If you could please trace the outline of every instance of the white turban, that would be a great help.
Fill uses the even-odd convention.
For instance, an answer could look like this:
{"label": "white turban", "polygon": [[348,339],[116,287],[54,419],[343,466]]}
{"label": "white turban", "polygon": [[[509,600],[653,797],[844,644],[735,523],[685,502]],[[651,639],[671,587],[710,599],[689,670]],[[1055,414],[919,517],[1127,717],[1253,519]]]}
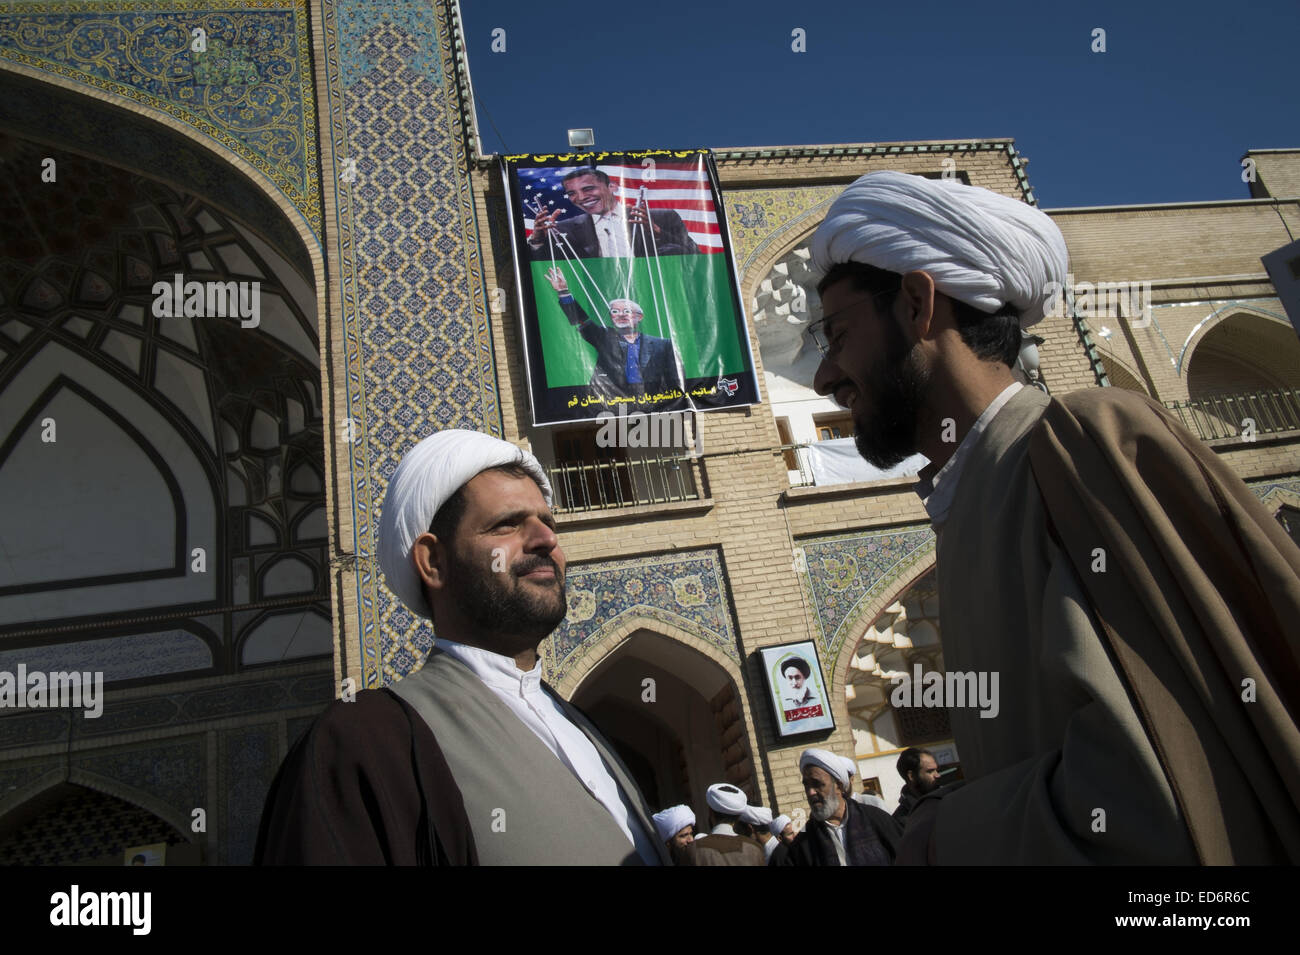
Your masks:
{"label": "white turban", "polygon": [[847,788],[849,784],[849,775],[845,766],[845,760],[828,750],[816,748],[811,748],[803,751],[800,757],[799,766],[801,772],[809,765],[814,765],[824,770],[843,787]]}
{"label": "white turban", "polygon": [[900,274],[921,269],[932,275],[937,290],[990,315],[1009,302],[1020,311],[1022,329],[1042,320],[1045,302],[1053,295],[1048,283],[1065,283],[1069,257],[1063,235],[1049,216],[1027,203],[952,179],[933,179],[892,171],[881,171],[861,176],[836,199],[810,242],[814,268],[824,273],[836,264],[853,261]]}
{"label": "white turban", "polygon": [[723,814],[739,816],[748,806],[746,795],[736,787],[729,784],[720,783],[710,786],[706,794],[706,800],[711,809]]}
{"label": "white turban", "polygon": [[775,836],[780,836],[786,826],[790,825],[792,821],[790,817],[785,815],[780,815],[771,821],[768,827],[770,833]]}
{"label": "white turban", "polygon": [[754,827],[766,827],[772,822],[772,813],[770,809],[760,806],[751,806],[747,805],[740,815],[740,819]]}
{"label": "white turban", "polygon": [[545,502],[551,503],[551,490],[543,469],[532,454],[498,438],[470,430],[445,430],[424,438],[406,453],[389,482],[378,526],[378,558],[389,588],[414,612],[425,617],[431,617],[422,582],[410,557],[414,540],[427,531],[434,517],[445,501],[481,471],[504,464],[517,464],[525,468],[540,484]]}
{"label": "white turban", "polygon": [[841,757],[846,772],[850,778],[856,776],[857,772],[857,764],[855,760],[847,757]]}
{"label": "white turban", "polygon": [[693,826],[695,822],[695,816],[692,810],[686,805],[677,805],[654,814],[652,819],[659,837],[660,841],[666,842],[687,826]]}

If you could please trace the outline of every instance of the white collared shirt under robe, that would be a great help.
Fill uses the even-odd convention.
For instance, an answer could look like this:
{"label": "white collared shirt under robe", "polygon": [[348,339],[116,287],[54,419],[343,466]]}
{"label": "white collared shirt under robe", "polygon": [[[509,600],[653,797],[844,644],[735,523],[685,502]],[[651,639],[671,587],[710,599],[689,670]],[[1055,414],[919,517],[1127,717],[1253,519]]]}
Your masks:
{"label": "white collared shirt under robe", "polygon": [[520,670],[512,657],[444,640],[437,639],[434,645],[470,669],[550,750],[606,809],[634,846],[639,856],[649,865],[659,865],[658,851],[651,838],[636,821],[634,811],[588,737],[568,719],[555,701],[541,688],[542,668],[540,658],[531,671]]}
{"label": "white collared shirt under robe", "polygon": [[832,843],[835,849],[839,866],[848,866],[846,852],[844,826],[844,822],[847,818],[847,806],[845,816],[838,825],[827,820],[826,827],[832,837]]}
{"label": "white collared shirt under robe", "polygon": [[931,477],[923,479],[915,486],[937,534],[946,520],[966,461],[972,449],[993,419],[1012,397],[1025,386],[1019,382],[1014,382],[998,394],[979,416],[947,462]]}

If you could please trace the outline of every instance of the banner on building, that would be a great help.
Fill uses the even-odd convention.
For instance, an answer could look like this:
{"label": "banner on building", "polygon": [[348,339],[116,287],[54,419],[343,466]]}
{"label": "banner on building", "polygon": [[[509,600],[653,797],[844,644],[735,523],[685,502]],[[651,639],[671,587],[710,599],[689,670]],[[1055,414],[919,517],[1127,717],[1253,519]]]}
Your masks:
{"label": "banner on building", "polygon": [[764,648],[760,651],[762,658],[768,693],[773,704],[778,732],[782,737],[835,728],[828,693],[823,678],[816,646],[811,640],[796,643]]}
{"label": "banner on building", "polygon": [[601,415],[715,410],[758,403],[759,393],[715,169],[707,151],[656,151],[505,157],[502,167],[509,206],[519,306],[534,425],[594,420]]}

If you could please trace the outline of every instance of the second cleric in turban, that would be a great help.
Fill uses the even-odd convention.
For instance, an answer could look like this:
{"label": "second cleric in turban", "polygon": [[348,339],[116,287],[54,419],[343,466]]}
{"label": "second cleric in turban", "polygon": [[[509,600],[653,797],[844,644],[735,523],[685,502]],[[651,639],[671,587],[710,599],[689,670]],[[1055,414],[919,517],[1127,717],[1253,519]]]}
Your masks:
{"label": "second cleric in turban", "polygon": [[536,458],[512,445],[478,432],[449,430],[427,437],[406,454],[389,483],[379,526],[379,560],[389,587],[416,615],[433,618],[438,636],[422,668],[387,689],[366,690],[331,705],[288,755],[268,798],[255,855],[261,863],[392,864],[662,864],[668,849],[656,836],[646,802],[620,759],[594,726],[543,682],[537,648],[565,616],[564,560],[549,507],[550,487]]}
{"label": "second cleric in turban", "polygon": [[748,802],[745,793],[731,784],[719,783],[709,787],[706,793],[711,828],[709,833],[694,840],[689,852],[676,858],[677,863],[700,866],[761,866],[766,864],[766,856],[762,846],[754,839],[736,833],[735,825],[747,808]]}
{"label": "second cleric in turban", "polygon": [[854,801],[850,796],[851,778],[847,760],[821,748],[809,748],[800,753],[799,767],[810,810],[809,823],[790,843],[788,851],[773,859],[773,864],[788,866],[854,866],[889,865],[894,861],[900,830],[886,811]]}
{"label": "second cleric in turban", "polygon": [[1065,280],[1068,254],[1051,218],[1024,202],[953,181],[879,171],[857,180],[836,200],[810,242],[824,310],[816,388],[852,411],[859,452],[880,468],[920,451],[931,460],[918,488],[935,529],[945,668],[965,674],[1000,673],[1000,710],[989,720],[973,707],[949,709],[967,783],[927,794],[911,812],[898,861],[953,863],[1300,863],[1300,550],[1229,467],[1149,398],[1116,388],[1086,388],[1051,400],[1012,375],[1025,327],[1041,319],[1049,294]]}

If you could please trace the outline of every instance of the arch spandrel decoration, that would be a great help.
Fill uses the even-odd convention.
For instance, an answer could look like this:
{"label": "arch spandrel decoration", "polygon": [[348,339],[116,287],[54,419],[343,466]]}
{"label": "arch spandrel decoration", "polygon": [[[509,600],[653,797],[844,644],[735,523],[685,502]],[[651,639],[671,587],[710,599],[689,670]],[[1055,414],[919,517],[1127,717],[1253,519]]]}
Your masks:
{"label": "arch spandrel decoration", "polygon": [[568,617],[542,646],[547,681],[563,686],[571,673],[590,666],[589,655],[595,652],[602,656],[624,637],[639,628],[690,635],[694,645],[728,670],[741,686],[736,626],[727,603],[721,557],[716,550],[594,563],[570,568],[567,575]]}
{"label": "arch spandrel decoration", "polygon": [[1300,479],[1284,479],[1284,480],[1261,482],[1248,485],[1250,489],[1273,514],[1283,505],[1289,505],[1295,507],[1300,507]]}
{"label": "arch spandrel decoration", "polygon": [[[0,59],[89,88],[146,112],[156,112],[215,141],[267,177],[302,214],[317,237],[322,230],[315,102],[306,0],[247,0],[238,4],[215,5],[197,0],[135,1],[115,9],[104,3],[16,3],[0,8]],[[205,30],[206,51],[192,49],[194,29]]]}
{"label": "arch spandrel decoration", "polygon": [[[666,620],[663,615],[651,615],[644,613],[645,608],[633,608],[624,612],[602,629],[597,644],[590,647],[576,664],[556,673],[554,679],[549,671],[546,678],[565,699],[572,699],[575,693],[634,636],[647,635],[680,643],[701,655],[720,668],[732,682],[739,698],[743,693],[743,674],[737,659],[698,634]],[[550,670],[549,658],[544,655],[543,664],[545,669]]]}
{"label": "arch spandrel decoration", "polygon": [[207,762],[202,736],[195,735],[162,742],[154,741],[146,746],[133,745],[107,750],[96,750],[72,755],[68,781],[100,790],[146,808],[183,832],[190,832],[190,809],[207,805]]}
{"label": "arch spandrel decoration", "polygon": [[795,245],[824,215],[825,209],[844,189],[844,185],[820,185],[794,188],[749,189],[724,192],[724,199],[735,258],[741,275],[750,277],[755,266],[764,266],[758,271],[764,271],[768,257],[774,259]]}
{"label": "arch spandrel decoration", "polygon": [[835,680],[842,682],[848,658],[841,660],[846,648],[849,655],[866,625],[885,605],[886,599],[906,580],[911,580],[935,562],[935,537],[929,525],[913,526],[804,539],[797,543],[804,557],[799,572],[814,624],[814,631],[827,665],[835,661]]}

